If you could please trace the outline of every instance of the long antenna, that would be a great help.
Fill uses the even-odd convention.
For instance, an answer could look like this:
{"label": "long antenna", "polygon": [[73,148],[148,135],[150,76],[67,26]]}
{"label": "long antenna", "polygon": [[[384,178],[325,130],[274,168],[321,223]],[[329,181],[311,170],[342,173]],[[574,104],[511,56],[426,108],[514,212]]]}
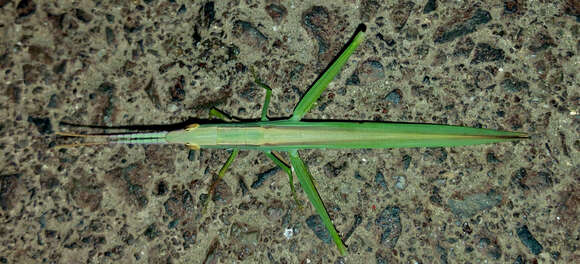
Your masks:
{"label": "long antenna", "polygon": [[62,137],[80,138],[87,139],[89,138],[94,141],[88,142],[79,142],[68,144],[63,144],[55,146],[55,148],[64,148],[84,146],[89,146],[113,144],[167,144],[165,137],[168,132],[166,131],[159,132],[130,133],[101,134],[83,134],[71,132],[56,132],[55,135]]}

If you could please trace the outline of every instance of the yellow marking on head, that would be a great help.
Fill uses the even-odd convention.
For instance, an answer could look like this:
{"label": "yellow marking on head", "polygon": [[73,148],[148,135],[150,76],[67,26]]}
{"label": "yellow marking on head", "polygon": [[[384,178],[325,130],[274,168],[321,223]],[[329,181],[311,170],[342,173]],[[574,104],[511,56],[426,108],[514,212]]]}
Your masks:
{"label": "yellow marking on head", "polygon": [[201,125],[197,124],[192,124],[188,125],[185,129],[187,131],[191,131],[199,127]]}
{"label": "yellow marking on head", "polygon": [[200,150],[200,146],[196,144],[190,143],[186,143],[185,145],[192,150]]}

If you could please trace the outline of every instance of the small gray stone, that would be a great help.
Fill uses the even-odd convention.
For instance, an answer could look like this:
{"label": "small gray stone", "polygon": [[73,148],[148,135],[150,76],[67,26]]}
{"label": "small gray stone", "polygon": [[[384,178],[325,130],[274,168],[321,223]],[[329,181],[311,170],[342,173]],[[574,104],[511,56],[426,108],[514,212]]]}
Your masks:
{"label": "small gray stone", "polygon": [[455,215],[464,218],[468,218],[473,216],[481,211],[492,208],[500,203],[502,199],[502,195],[497,193],[493,190],[486,193],[478,193],[470,195],[465,197],[461,200],[449,199],[447,205]]}
{"label": "small gray stone", "polygon": [[406,187],[406,176],[404,175],[399,175],[397,176],[393,176],[393,180],[395,180],[395,188],[399,189],[400,190],[404,190]]}

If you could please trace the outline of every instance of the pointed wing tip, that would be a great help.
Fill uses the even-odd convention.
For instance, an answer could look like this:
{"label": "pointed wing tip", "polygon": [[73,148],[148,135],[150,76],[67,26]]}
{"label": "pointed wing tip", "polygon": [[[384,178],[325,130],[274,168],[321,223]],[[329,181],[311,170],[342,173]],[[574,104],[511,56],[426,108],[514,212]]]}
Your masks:
{"label": "pointed wing tip", "polygon": [[529,139],[530,137],[530,135],[524,132],[514,132],[515,135],[511,136],[512,138],[517,139]]}

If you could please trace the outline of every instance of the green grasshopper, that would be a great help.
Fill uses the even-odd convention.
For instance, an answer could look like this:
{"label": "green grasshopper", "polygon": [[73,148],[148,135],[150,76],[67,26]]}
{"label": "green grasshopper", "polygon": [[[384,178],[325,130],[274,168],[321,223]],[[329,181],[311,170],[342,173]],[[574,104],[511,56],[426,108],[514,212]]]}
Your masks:
{"label": "green grasshopper", "polygon": [[[68,137],[87,137],[94,138],[95,142],[80,143],[62,146],[72,146],[110,144],[183,144],[192,149],[211,148],[229,149],[233,150],[227,161],[218,174],[217,182],[222,178],[240,150],[261,150],[288,174],[291,188],[295,199],[295,191],[293,187],[293,172],[297,177],[301,186],[329,232],[341,255],[346,255],[346,247],[334,226],[315,186],[315,182],[307,167],[298,155],[298,150],[307,149],[342,149],[375,148],[430,147],[445,147],[504,142],[528,138],[526,133],[456,126],[427,124],[368,122],[312,121],[302,121],[304,115],[310,110],[327,86],[339,72],[348,59],[363,40],[366,29],[362,24],[354,37],[339,56],[314,84],[299,102],[290,119],[271,121],[266,117],[271,96],[271,89],[256,79],[257,83],[267,90],[260,121],[250,122],[207,124],[192,124],[182,129],[169,131],[116,134],[98,134],[88,135],[73,133],[59,132],[58,135]],[[291,160],[289,165],[272,151],[287,151]],[[215,110],[211,113],[225,120],[225,116]],[[214,183],[209,193],[213,190]]]}

